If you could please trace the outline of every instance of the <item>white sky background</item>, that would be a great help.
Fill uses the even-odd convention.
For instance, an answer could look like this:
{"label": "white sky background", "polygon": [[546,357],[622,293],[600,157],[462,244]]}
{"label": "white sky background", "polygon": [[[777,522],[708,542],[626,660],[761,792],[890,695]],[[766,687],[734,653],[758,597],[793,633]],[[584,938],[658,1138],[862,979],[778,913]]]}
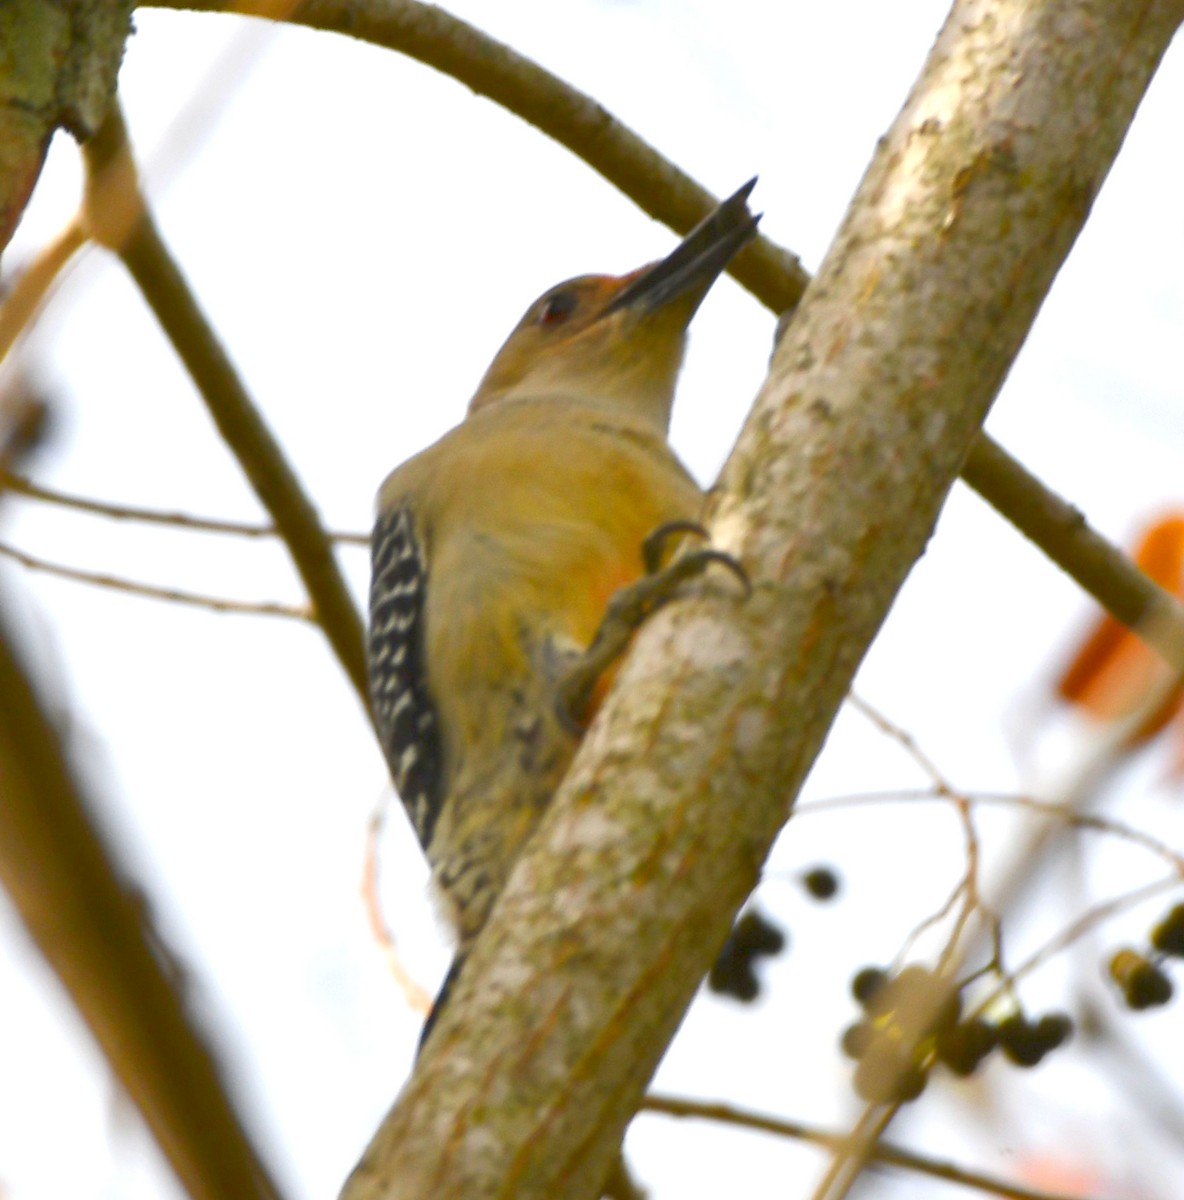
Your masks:
{"label": "white sky background", "polygon": [[[552,282],[587,271],[622,272],[665,253],[675,240],[575,158],[508,114],[412,61],[332,35],[270,29],[225,17],[139,11],[121,80],[133,143],[148,172],[162,230],[329,526],[365,530],[384,473],[456,422],[484,367],[526,305]],[[204,614],[31,575],[0,566],[29,645],[102,795],[105,817],[153,899],[160,926],[194,973],[194,1004],[211,1025],[259,1136],[292,1198],[333,1196],[405,1077],[418,1032],[369,937],[358,895],[366,820],[385,787],[385,770],[350,689],[315,630],[297,622]],[[449,6],[589,93],[720,196],[757,172],[764,231],[816,267],[880,135],[892,121],[945,15],[944,3],[732,4],[503,2]],[[1148,513],[1184,500],[1181,350],[1184,340],[1184,169],[1179,152],[1184,60],[1170,52],[1089,223],[1000,399],[990,427],[1004,444],[1115,539],[1126,539]],[[759,1010],[701,998],[659,1076],[658,1087],[832,1124],[854,1112],[836,1033],[854,1016],[845,985],[858,965],[891,959],[912,924],[939,906],[963,866],[957,825],[945,809],[894,806],[800,820],[775,850],[760,905],[791,927],[792,949],[765,973],[771,986]],[[858,691],[910,730],[959,785],[979,791],[1020,786],[1011,744],[1026,731],[1034,695],[1089,611],[1074,587],[961,485],[858,680]],[[248,519],[260,510],[139,298],[118,268],[95,253],[67,283],[28,349],[60,401],[58,438],[34,470],[48,484],[110,500]],[[176,1188],[118,1102],[96,1055],[5,908],[0,928],[0,1193],[12,1200],[170,1196]],[[1083,1157],[1117,1175],[1147,1132],[1071,1052],[1024,1076],[995,1064],[983,1084],[937,1088],[892,1130],[897,1139],[1006,1174],[1031,1152]],[[278,546],[107,523],[12,499],[3,506],[2,538],[53,560],[242,599],[301,598]],[[704,482],[719,469],[764,371],[773,319],[732,282],[720,282],[697,319],[675,421],[675,445]],[[642,1116],[630,1137],[633,1161],[656,1198],[731,1195],[745,1163],[749,1198],[804,1196],[824,1160],[794,1144]],[[400,813],[392,813],[383,859],[385,901],[409,966],[432,987],[448,957],[431,921],[418,851]],[[844,714],[806,792],[815,797],[923,784],[913,764],[855,714]],[[11,269],[62,225],[77,201],[76,149],[62,136],[6,263]],[[1133,815],[1180,843],[1180,820],[1151,765],[1138,776]],[[1184,1078],[1176,1007],[1136,1024],[1164,1068]],[[845,891],[831,907],[812,906],[789,876],[821,859],[840,868]],[[190,151],[169,130],[200,85],[214,115]],[[1034,1009],[1065,1004],[1065,973],[1053,968],[1023,991]],[[878,1176],[866,1196],[954,1196],[956,1189]],[[340,552],[360,601],[369,570],[364,550]],[[1160,867],[1128,855],[1113,866],[1115,887]],[[997,1102],[1020,1096],[1027,1121],[1008,1124]],[[1181,1193],[1178,1167],[1163,1166],[1164,1196]],[[1147,910],[1123,927],[1136,939],[1157,913]]]}

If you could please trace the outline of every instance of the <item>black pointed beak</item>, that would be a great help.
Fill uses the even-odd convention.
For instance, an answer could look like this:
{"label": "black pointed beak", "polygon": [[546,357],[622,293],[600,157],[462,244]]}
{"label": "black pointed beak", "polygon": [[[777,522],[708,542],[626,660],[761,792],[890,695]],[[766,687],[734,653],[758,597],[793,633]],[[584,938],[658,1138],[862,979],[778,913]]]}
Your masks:
{"label": "black pointed beak", "polygon": [[643,269],[627,282],[608,304],[601,315],[606,316],[619,309],[635,307],[641,311],[652,312],[678,297],[693,298],[693,305],[687,315],[688,320],[715,280],[742,246],[754,236],[761,214],[753,215],[748,208],[747,199],[757,181],[755,176],[699,223],[667,257]]}

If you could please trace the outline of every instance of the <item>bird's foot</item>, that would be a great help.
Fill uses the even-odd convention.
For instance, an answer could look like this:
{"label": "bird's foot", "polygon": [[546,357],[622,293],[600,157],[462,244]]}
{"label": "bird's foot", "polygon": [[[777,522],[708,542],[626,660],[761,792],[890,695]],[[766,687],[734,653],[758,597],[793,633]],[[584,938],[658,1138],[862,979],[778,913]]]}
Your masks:
{"label": "bird's foot", "polygon": [[606,671],[624,652],[636,631],[651,614],[674,597],[683,584],[702,575],[712,563],[724,566],[741,583],[746,598],[751,591],[751,583],[741,563],[730,554],[707,547],[684,551],[668,561],[668,549],[672,538],[688,535],[705,539],[708,533],[701,525],[688,521],[673,521],[661,525],[644,540],[642,551],[646,573],[636,581],[621,588],[610,599],[598,630],[590,645],[559,683],[557,698],[558,713],[563,724],[573,732],[582,733],[590,719],[589,706],[596,688]]}

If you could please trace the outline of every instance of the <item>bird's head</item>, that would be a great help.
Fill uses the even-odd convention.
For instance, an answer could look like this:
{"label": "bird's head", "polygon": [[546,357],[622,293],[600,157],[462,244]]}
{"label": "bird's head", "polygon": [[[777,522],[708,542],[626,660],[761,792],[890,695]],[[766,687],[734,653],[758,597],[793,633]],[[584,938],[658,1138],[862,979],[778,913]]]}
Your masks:
{"label": "bird's head", "polygon": [[652,421],[664,433],[668,426],[675,385],[684,354],[687,326],[708,290],[735,253],[754,235],[757,221],[745,204],[755,179],[707,216],[667,257],[623,276],[582,276],[548,289],[528,310],[495,357],[470,404],[470,413],[506,400],[534,398],[574,398],[619,408]]}

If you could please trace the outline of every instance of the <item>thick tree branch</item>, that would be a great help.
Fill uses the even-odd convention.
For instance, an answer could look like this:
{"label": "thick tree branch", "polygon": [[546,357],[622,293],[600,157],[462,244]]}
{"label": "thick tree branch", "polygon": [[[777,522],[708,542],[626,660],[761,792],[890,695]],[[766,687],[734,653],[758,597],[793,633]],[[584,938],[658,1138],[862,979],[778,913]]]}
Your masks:
{"label": "thick tree branch", "polygon": [[[144,0],[148,6],[208,11],[233,11],[341,33],[408,55],[450,76],[511,111],[578,155],[654,218],[683,234],[716,205],[712,195],[596,102],[516,51],[437,7],[414,0]],[[1055,513],[1066,505],[984,433],[970,447],[962,473],[973,488],[1118,619],[1130,624],[1175,667],[1184,667],[1184,609],[1148,578],[1121,551],[1091,530],[1079,515],[1071,524]],[[775,313],[783,314],[796,307],[810,279],[797,257],[760,234],[727,268],[740,283]]]}
{"label": "thick tree branch", "polygon": [[362,623],[317,513],[218,340],[161,237],[141,195],[122,117],[116,102],[98,133],[83,146],[87,169],[86,228],[91,237],[120,256],[196,384],[223,439],[234,454],[285,543],[309,595],[317,621],[369,714],[369,706]]}
{"label": "thick tree branch", "polygon": [[344,1191],[349,1200],[594,1197],[653,1070],[762,865],[862,657],[929,534],[987,411],[1089,209],[1184,7],[1180,0],[958,0],[903,111],[880,145],[839,235],[775,356],[769,378],[722,477],[712,505],[713,542],[741,558],[755,585],[745,602],[727,584],[660,612],[641,634],[557,798],[515,870],[408,1084]]}
{"label": "thick tree branch", "polygon": [[279,1194],[242,1128],[223,1087],[218,1068],[193,1025],[162,963],[161,947],[146,918],[144,902],[113,862],[91,817],[89,803],[68,766],[59,739],[7,639],[0,628],[0,694],[4,703],[0,726],[0,877],[32,939],[64,985],[124,1088],[132,1098],[189,1195],[196,1200],[226,1200],[227,1196],[273,1200]]}

